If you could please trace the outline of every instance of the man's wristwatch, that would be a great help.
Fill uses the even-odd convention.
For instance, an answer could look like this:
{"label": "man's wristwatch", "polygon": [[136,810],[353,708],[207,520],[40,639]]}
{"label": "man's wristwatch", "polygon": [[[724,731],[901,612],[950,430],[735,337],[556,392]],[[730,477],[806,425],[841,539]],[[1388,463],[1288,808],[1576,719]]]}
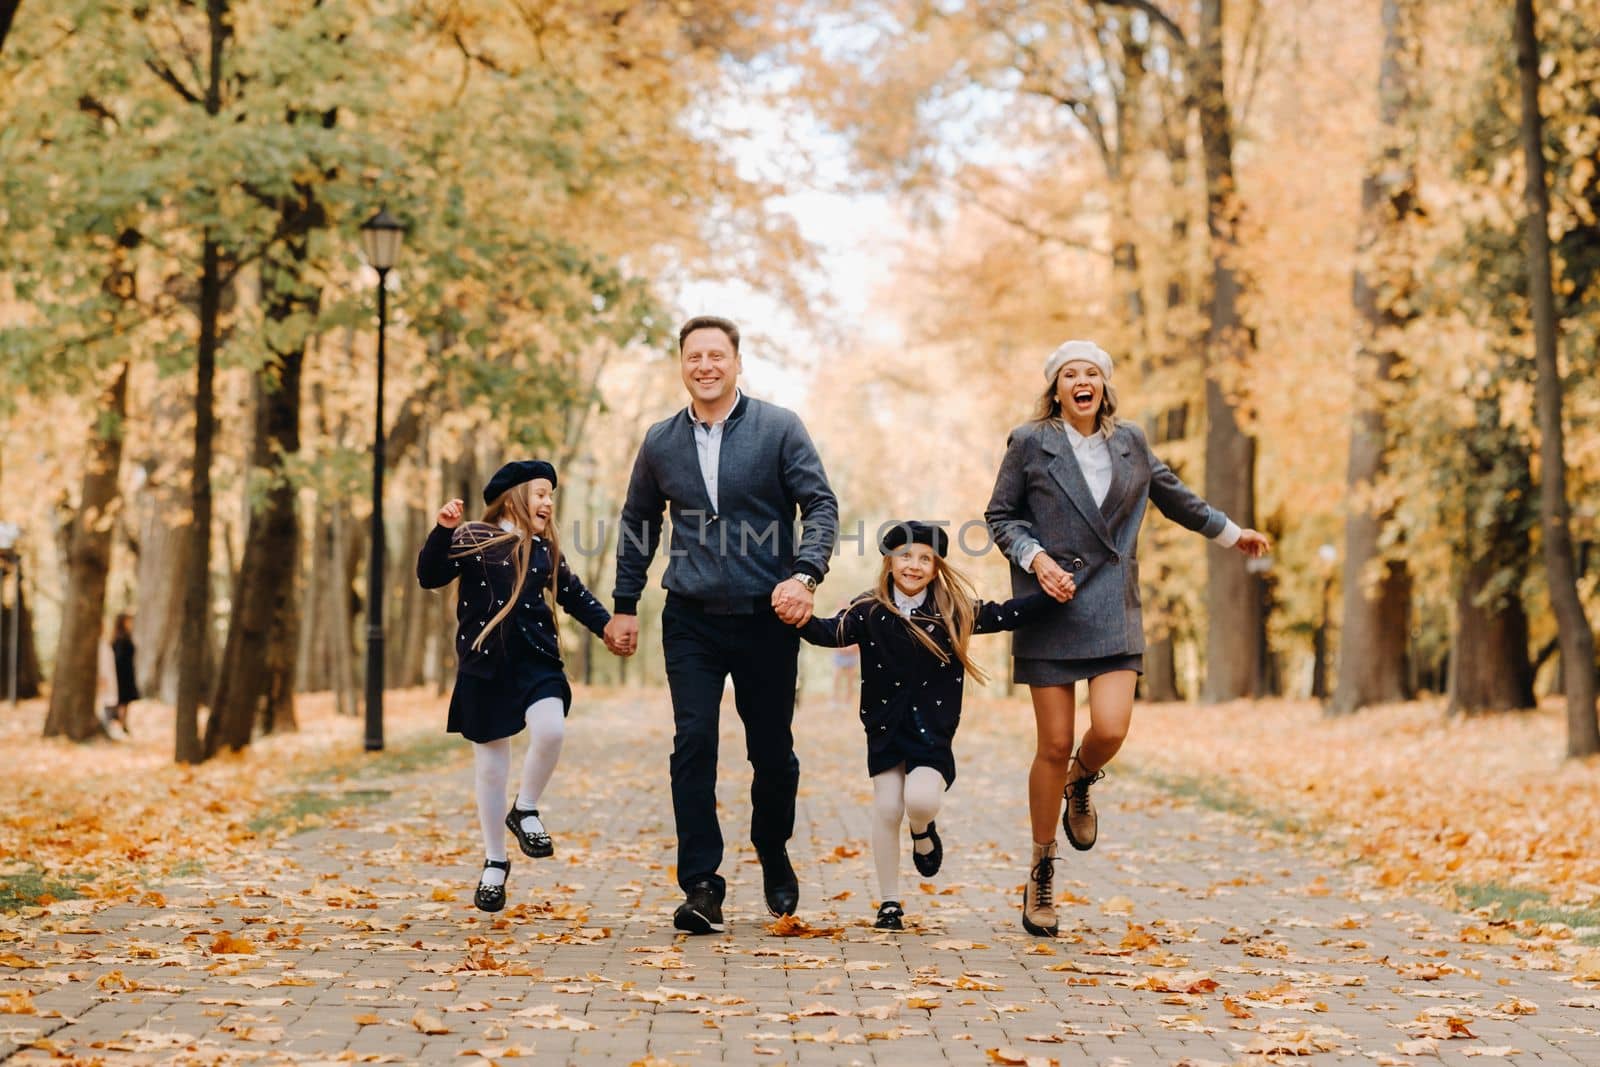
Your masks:
{"label": "man's wristwatch", "polygon": [[816,578],[806,573],[798,572],[791,575],[791,579],[799,582],[807,588],[807,590],[814,593],[818,583]]}

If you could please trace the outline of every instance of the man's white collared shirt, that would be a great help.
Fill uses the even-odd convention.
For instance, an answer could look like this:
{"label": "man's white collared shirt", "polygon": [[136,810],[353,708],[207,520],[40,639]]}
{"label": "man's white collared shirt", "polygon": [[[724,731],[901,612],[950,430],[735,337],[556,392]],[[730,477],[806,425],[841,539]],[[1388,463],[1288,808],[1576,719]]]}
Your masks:
{"label": "man's white collared shirt", "polygon": [[692,403],[690,407],[690,415],[693,425],[700,468],[713,513],[719,512],[718,473],[722,437],[727,419],[742,397],[742,393],[736,389],[734,404],[722,419],[714,423],[705,423],[696,415]]}

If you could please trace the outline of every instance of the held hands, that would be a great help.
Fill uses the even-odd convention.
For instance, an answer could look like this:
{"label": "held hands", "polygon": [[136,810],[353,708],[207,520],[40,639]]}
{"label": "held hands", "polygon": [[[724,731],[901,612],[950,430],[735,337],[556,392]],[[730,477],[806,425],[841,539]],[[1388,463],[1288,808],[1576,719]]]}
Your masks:
{"label": "held hands", "polygon": [[1074,597],[1076,590],[1075,582],[1071,575],[1045,553],[1040,551],[1033,560],[1032,569],[1043,591],[1059,602],[1066,602]]}
{"label": "held hands", "polygon": [[452,499],[440,508],[436,520],[439,526],[449,529],[455,529],[463,519],[464,502],[460,499]]}
{"label": "held hands", "polygon": [[1234,547],[1252,558],[1259,558],[1269,553],[1271,549],[1270,540],[1263,534],[1253,529],[1243,529]]}
{"label": "held hands", "polygon": [[800,582],[792,578],[779,583],[774,589],[771,600],[772,606],[779,619],[787,625],[802,626],[812,618],[814,601],[813,593]]}
{"label": "held hands", "polygon": [[603,637],[608,650],[619,657],[628,657],[636,652],[638,640],[638,616],[615,614],[605,627]]}

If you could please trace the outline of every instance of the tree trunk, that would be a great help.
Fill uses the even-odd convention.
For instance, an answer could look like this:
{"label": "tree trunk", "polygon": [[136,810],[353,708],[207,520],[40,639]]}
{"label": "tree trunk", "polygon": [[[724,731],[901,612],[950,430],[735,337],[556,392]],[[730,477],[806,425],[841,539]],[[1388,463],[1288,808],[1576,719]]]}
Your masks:
{"label": "tree trunk", "polygon": [[[1243,527],[1254,527],[1256,442],[1239,425],[1235,399],[1223,385],[1234,384],[1247,368],[1255,347],[1254,333],[1244,322],[1240,306],[1248,281],[1237,264],[1239,211],[1233,170],[1231,117],[1224,80],[1223,0],[1201,0],[1198,43],[1191,56],[1204,162],[1208,229],[1212,265],[1207,354],[1205,469],[1205,497]],[[1266,623],[1262,582],[1241,553],[1213,545],[1207,545],[1207,649],[1202,699],[1210,704],[1255,695],[1265,667],[1262,657]]]}
{"label": "tree trunk", "polygon": [[136,570],[137,607],[133,619],[133,640],[136,648],[135,671],[142,694],[172,705],[176,702],[185,582],[173,578],[187,574],[191,555],[192,525],[174,523],[172,515],[188,510],[187,493],[173,486],[147,483],[140,494],[139,543]]}
{"label": "tree trunk", "polygon": [[14,570],[0,569],[0,581],[5,587],[0,593],[10,594],[0,611],[0,696],[10,697],[12,683],[13,649],[15,653],[16,695],[19,699],[31,699],[39,696],[42,678],[35,639],[32,614],[28,605],[26,578],[22,576],[22,562],[20,556],[13,561]]}
{"label": "tree trunk", "polygon": [[310,232],[321,224],[322,209],[306,188],[298,185],[296,196],[285,198],[280,210],[285,241],[280,251],[263,259],[262,276],[268,343],[273,358],[258,371],[253,464],[256,476],[267,485],[262,504],[251,516],[233,598],[233,614],[222,660],[214,708],[205,736],[208,757],[225,746],[237,750],[249,744],[257,722],[269,733],[295,730],[293,687],[300,609],[298,586],[301,537],[296,488],[288,478],[284,460],[300,452],[301,379],[308,336],[306,324],[318,310],[319,290],[304,278]]}
{"label": "tree trunk", "polygon": [[[203,232],[197,344],[194,449],[191,488],[191,557],[185,585],[177,704],[175,708],[175,760],[184,763],[197,763],[206,758],[199,729],[199,708],[204,694],[208,692],[211,641],[210,588],[212,497],[210,473],[215,437],[214,382],[223,283],[220,248],[209,226]],[[208,81],[204,107],[209,116],[221,113],[224,51],[229,34],[227,0],[207,0],[208,38]]]}
{"label": "tree trunk", "polygon": [[3,51],[4,43],[13,24],[15,15],[20,5],[20,0],[0,0],[0,51]]}
{"label": "tree trunk", "polygon": [[99,399],[97,424],[84,472],[81,502],[73,521],[67,562],[68,591],[64,607],[48,713],[43,732],[44,737],[65,736],[79,742],[103,734],[97,695],[106,590],[115,522],[121,503],[118,486],[126,410],[128,364],[118,366],[114,380]]}
{"label": "tree trunk", "polygon": [[199,730],[199,706],[208,686],[211,631],[210,580],[212,519],[212,496],[210,472],[215,436],[214,382],[222,284],[219,248],[208,230],[203,243],[196,377],[194,452],[191,482],[189,557],[184,589],[175,722],[176,727],[175,758],[178,763],[199,763],[206,757]]}
{"label": "tree trunk", "polygon": [[1379,79],[1381,143],[1361,183],[1362,227],[1352,297],[1361,322],[1347,478],[1349,510],[1346,516],[1343,607],[1337,686],[1327,712],[1332,715],[1348,714],[1372,704],[1409,699],[1407,666],[1411,581],[1404,559],[1382,559],[1381,539],[1392,518],[1392,507],[1373,499],[1374,490],[1386,474],[1388,442],[1385,408],[1399,358],[1393,336],[1413,317],[1408,305],[1416,283],[1404,247],[1404,231],[1416,210],[1415,139],[1408,124],[1411,102],[1410,78],[1417,67],[1414,3],[1410,0],[1382,0],[1382,17],[1385,33]]}
{"label": "tree trunk", "polygon": [[325,585],[328,577],[327,554],[327,522],[324,508],[319,502],[313,513],[312,530],[309,543],[302,541],[301,568],[301,582],[306,594],[304,619],[298,632],[294,681],[296,693],[326,689],[326,614],[319,600],[319,592]]}
{"label": "tree trunk", "polygon": [[1456,632],[1449,663],[1447,714],[1526,709],[1534,706],[1533,673],[1528,651],[1528,625],[1520,595],[1513,590],[1487,603],[1479,603],[1484,589],[1496,579],[1500,563],[1494,555],[1467,563],[1456,596]]}
{"label": "tree trunk", "polygon": [[1516,0],[1514,32],[1521,91],[1520,139],[1525,159],[1525,226],[1527,241],[1529,296],[1535,335],[1536,403],[1540,440],[1540,516],[1546,580],[1557,624],[1567,712],[1569,758],[1600,753],[1600,723],[1596,716],[1595,642],[1577,586],[1577,574],[1566,491],[1562,386],[1557,351],[1557,328],[1552,279],[1548,192],[1543,140],[1543,118],[1539,102],[1539,46],[1533,0]]}

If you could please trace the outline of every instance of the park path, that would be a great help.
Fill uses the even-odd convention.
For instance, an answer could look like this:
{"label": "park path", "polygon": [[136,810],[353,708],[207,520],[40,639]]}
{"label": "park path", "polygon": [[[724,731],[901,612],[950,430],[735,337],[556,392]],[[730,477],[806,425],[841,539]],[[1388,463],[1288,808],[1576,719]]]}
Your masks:
{"label": "park path", "polygon": [[[477,855],[466,760],[360,787],[388,794],[266,848],[248,879],[196,875],[161,887],[161,897],[92,912],[70,901],[6,928],[0,959],[0,1061],[35,1062],[457,1062],[470,1053],[509,1062],[1186,1064],[1264,1062],[1600,1064],[1600,989],[1562,978],[1514,945],[1481,944],[1484,922],[1376,891],[1309,842],[1278,841],[1251,825],[1163,793],[1126,770],[1099,788],[1103,839],[1091,854],[1065,852],[1063,937],[1047,943],[1025,936],[1016,919],[1025,858],[1025,716],[964,726],[961,774],[940,824],[948,852],[944,873],[925,885],[907,868],[909,931],[894,936],[874,931],[864,765],[851,708],[810,703],[798,722],[803,779],[793,856],[802,878],[802,917],[820,937],[769,934],[753,853],[730,844],[727,934],[687,940],[671,929],[673,853],[666,762],[671,737],[663,698],[634,696],[580,704],[545,812],[558,842],[555,860],[514,859],[509,909],[487,918],[469,906]],[[723,737],[723,826],[731,843],[744,836],[748,774],[735,724]]]}

